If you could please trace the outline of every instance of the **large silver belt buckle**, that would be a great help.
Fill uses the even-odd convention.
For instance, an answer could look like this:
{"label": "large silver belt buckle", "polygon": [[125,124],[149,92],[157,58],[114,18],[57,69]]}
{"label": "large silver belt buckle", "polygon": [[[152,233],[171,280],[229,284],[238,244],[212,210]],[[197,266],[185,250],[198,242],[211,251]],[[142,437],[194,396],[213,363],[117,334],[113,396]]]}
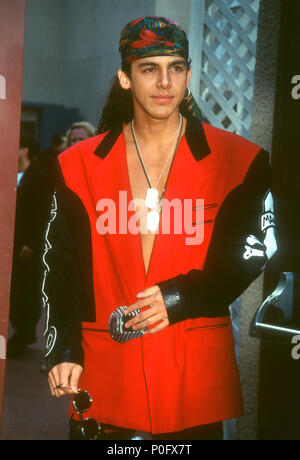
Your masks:
{"label": "large silver belt buckle", "polygon": [[147,328],[144,328],[138,331],[135,331],[130,328],[129,329],[125,328],[125,323],[133,317],[139,314],[140,310],[138,309],[126,315],[125,316],[125,312],[126,306],[120,306],[111,313],[108,324],[108,329],[111,336],[115,341],[123,343],[135,338],[142,337]]}

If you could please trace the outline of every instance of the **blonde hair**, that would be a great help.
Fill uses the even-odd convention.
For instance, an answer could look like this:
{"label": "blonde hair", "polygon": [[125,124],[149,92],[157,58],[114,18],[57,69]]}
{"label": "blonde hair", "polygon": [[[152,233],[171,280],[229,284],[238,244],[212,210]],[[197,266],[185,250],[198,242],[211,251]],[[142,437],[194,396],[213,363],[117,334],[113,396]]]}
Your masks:
{"label": "blonde hair", "polygon": [[89,137],[95,136],[96,134],[96,129],[90,122],[84,121],[80,121],[72,124],[69,130],[67,131],[66,136],[66,141],[67,147],[70,147],[71,135],[71,134],[74,129],[78,129],[82,128],[86,130],[86,131],[89,135]]}

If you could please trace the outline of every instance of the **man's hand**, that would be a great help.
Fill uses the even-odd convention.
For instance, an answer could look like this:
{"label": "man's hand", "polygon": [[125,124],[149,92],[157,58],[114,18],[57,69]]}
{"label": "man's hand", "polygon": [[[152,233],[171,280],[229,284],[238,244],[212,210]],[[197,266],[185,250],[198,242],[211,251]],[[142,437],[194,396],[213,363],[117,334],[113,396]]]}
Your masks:
{"label": "man's hand", "polygon": [[74,394],[78,393],[78,384],[79,378],[83,370],[82,366],[72,363],[62,363],[53,367],[48,374],[48,380],[51,392],[53,396],[59,397],[70,394]]}
{"label": "man's hand", "polygon": [[139,330],[146,327],[149,329],[144,334],[153,334],[160,331],[169,325],[169,322],[167,312],[161,292],[159,287],[155,285],[145,290],[137,295],[140,300],[130,306],[128,306],[125,313],[129,313],[137,309],[146,309],[142,311],[135,317],[124,324],[126,328],[131,328],[134,330]]}

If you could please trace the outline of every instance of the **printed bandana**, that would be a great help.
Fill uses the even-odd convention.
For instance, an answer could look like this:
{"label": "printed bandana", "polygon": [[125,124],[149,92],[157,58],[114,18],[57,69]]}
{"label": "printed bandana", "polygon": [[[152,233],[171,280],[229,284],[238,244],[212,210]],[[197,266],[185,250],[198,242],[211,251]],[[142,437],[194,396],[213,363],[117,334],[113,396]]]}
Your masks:
{"label": "printed bandana", "polygon": [[124,27],[121,33],[119,48],[123,64],[128,64],[144,57],[164,55],[174,56],[175,55],[180,56],[188,60],[188,41],[184,30],[174,22],[166,18],[160,17],[142,17],[131,22]]}

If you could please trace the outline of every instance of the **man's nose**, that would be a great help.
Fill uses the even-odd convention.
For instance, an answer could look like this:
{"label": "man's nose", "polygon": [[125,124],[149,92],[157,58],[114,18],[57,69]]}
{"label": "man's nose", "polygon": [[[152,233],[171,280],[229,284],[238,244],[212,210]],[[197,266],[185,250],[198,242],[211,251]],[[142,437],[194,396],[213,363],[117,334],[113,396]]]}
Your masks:
{"label": "man's nose", "polygon": [[162,69],[159,73],[158,86],[159,86],[163,88],[169,88],[171,85],[171,80],[170,75],[168,71],[169,70]]}

